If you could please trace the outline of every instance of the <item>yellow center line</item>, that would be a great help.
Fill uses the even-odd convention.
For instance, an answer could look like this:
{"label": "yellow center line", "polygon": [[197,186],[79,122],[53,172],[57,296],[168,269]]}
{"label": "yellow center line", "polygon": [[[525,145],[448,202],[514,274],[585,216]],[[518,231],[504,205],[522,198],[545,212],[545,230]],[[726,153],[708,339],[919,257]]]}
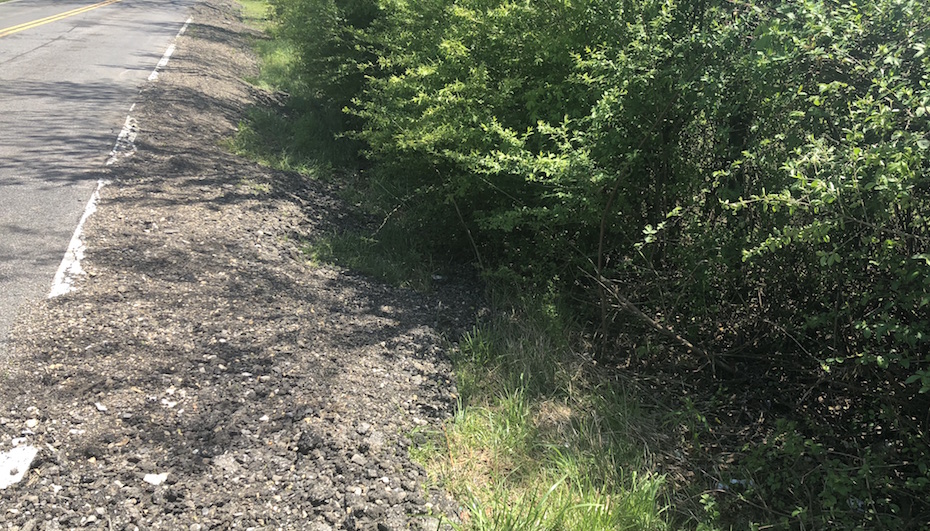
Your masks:
{"label": "yellow center line", "polygon": [[49,23],[53,22],[92,10],[119,2],[120,0],[106,0],[98,3],[77,8],[69,11],[13,26],[0,29],[0,38],[22,31],[37,27]]}

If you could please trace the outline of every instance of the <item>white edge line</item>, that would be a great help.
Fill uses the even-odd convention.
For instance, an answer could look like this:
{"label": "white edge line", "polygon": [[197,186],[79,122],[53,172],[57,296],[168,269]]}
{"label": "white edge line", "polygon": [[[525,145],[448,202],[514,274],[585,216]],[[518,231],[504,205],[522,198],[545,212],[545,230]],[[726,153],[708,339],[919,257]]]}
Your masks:
{"label": "white edge line", "polygon": [[[128,157],[132,155],[136,150],[134,142],[136,137],[137,131],[136,124],[131,114],[129,114],[126,119],[113,148],[110,152],[108,158],[105,163],[105,167],[111,165],[117,161],[121,155]],[[130,113],[133,111],[135,104],[130,107]]]}
{"label": "white edge line", "polygon": [[164,69],[167,65],[171,56],[175,50],[175,42],[186,30],[193,18],[189,17],[176,35],[174,41],[169,46],[160,60],[148,78],[148,81],[157,81],[160,69]]}
{"label": "white edge line", "polygon": [[83,227],[86,221],[96,210],[96,205],[100,197],[100,190],[109,182],[101,179],[97,181],[97,186],[86,206],[83,214],[76,228],[64,257],[56,273],[48,298],[53,298],[73,291],[75,278],[84,273],[80,263],[83,258],[85,249],[82,236]]}
{"label": "white edge line", "polygon": [[[92,195],[87,204],[70,241],[64,257],[55,275],[52,287],[48,295],[50,299],[66,294],[74,290],[74,284],[76,277],[85,274],[81,264],[86,247],[82,237],[84,222],[96,211],[101,189],[110,182],[100,178]],[[134,141],[136,134],[135,121],[128,114],[124,125],[117,138],[116,144],[110,153],[105,165],[110,165],[115,162],[120,154],[126,151],[130,154],[135,151]],[[175,49],[175,42],[186,30],[192,21],[192,17],[188,17],[161,59],[147,80],[154,81],[158,78],[158,71],[166,66]],[[135,104],[130,107],[130,113],[134,110]]]}

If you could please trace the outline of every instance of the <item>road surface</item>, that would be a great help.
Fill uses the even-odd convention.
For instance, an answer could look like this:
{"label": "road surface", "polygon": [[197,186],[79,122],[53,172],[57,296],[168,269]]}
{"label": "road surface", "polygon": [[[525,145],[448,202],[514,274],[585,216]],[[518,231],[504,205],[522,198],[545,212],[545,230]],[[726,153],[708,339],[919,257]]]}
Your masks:
{"label": "road surface", "polygon": [[0,361],[6,356],[9,328],[26,303],[46,296],[77,224],[141,85],[145,82],[186,19],[193,0],[16,0],[0,3]]}

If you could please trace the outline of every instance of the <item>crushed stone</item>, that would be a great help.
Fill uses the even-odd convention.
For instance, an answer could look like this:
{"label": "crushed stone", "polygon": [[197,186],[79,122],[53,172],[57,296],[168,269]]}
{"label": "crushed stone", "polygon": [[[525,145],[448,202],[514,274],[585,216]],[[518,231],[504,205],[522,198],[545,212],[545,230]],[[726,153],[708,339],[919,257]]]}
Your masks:
{"label": "crushed stone", "polygon": [[142,90],[133,114],[136,153],[101,168],[99,177],[111,183],[100,191],[98,210],[84,226],[86,253],[75,291],[34,305],[13,329],[10,360],[0,384],[0,448],[36,448],[35,458],[19,483],[0,491],[0,529],[340,529],[363,530],[435,529],[460,511],[454,500],[430,483],[424,470],[408,457],[414,434],[438,430],[453,411],[456,392],[441,333],[454,337],[471,326],[477,304],[475,286],[447,281],[429,295],[391,287],[337,267],[311,265],[301,254],[302,243],[354,223],[352,213],[325,184],[260,167],[221,148],[251,105],[269,97],[243,80],[257,72],[249,41],[263,37],[241,24],[237,6],[226,0],[205,0],[192,8],[193,23],[177,43],[170,65]]}

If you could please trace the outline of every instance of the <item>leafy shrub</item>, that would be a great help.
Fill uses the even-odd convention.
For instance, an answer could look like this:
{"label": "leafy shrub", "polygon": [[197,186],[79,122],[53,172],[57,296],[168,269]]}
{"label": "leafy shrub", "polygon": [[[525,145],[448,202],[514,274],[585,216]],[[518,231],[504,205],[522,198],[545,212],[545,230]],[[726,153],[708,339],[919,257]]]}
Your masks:
{"label": "leafy shrub", "polygon": [[[889,500],[871,505],[876,510],[919,518],[926,506],[895,501],[915,496],[930,459],[921,443],[884,444],[888,434],[876,434],[865,419],[875,414],[903,440],[925,439],[930,381],[930,100],[930,13],[917,0],[799,0],[762,2],[627,0],[274,0],[282,30],[300,50],[307,89],[352,114],[349,134],[365,143],[372,207],[434,249],[474,255],[482,267],[539,289],[571,294],[581,314],[611,333],[610,316],[626,311],[724,367],[781,384],[802,397],[842,395],[855,405],[855,413],[840,417],[841,430],[801,422],[808,441],[821,429],[831,437],[855,436],[863,445],[846,453],[885,464],[906,457],[918,468],[900,476],[881,476],[896,487],[871,487]],[[843,502],[816,496],[804,501],[814,513],[829,514]],[[814,406],[793,416],[829,414]],[[682,355],[681,363],[697,366],[702,360]]]}

